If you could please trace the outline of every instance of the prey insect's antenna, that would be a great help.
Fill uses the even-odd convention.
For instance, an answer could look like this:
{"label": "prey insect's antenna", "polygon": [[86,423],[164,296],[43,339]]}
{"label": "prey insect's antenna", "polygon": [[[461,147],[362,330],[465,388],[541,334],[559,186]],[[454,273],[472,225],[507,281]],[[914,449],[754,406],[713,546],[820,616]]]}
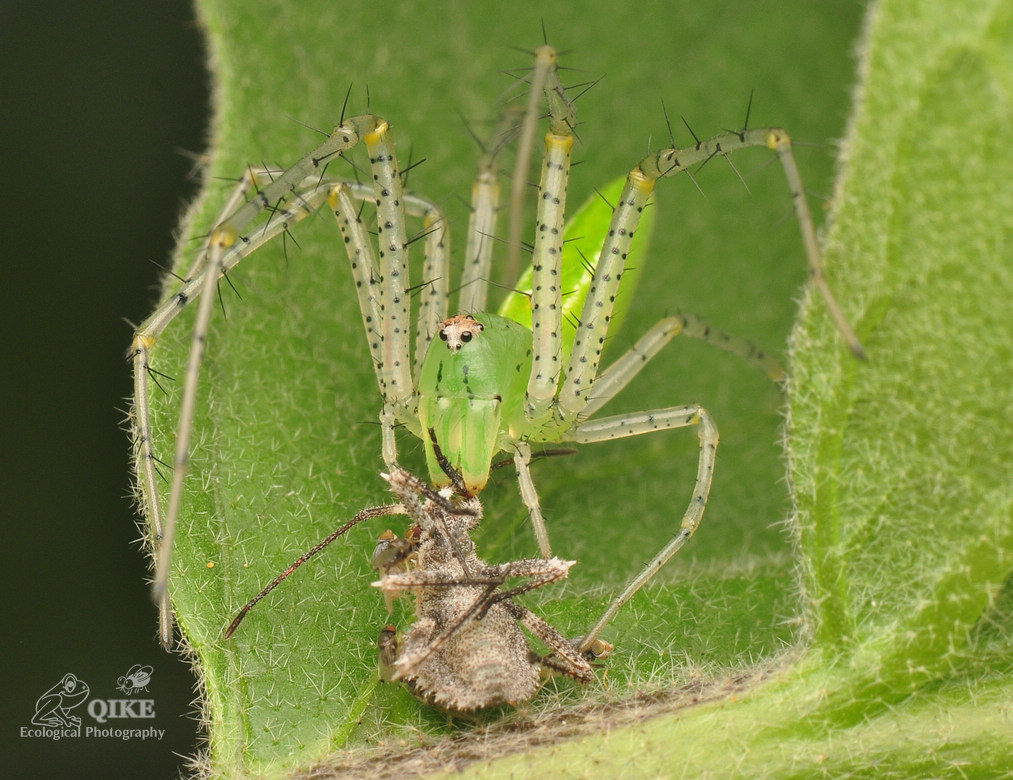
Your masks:
{"label": "prey insect's antenna", "polygon": [[405,507],[399,503],[363,509],[350,520],[297,559],[254,597],[239,611],[223,635],[223,639],[229,639],[252,608],[260,601],[274,590],[298,568],[325,548],[353,527],[361,522],[383,516],[405,514]]}

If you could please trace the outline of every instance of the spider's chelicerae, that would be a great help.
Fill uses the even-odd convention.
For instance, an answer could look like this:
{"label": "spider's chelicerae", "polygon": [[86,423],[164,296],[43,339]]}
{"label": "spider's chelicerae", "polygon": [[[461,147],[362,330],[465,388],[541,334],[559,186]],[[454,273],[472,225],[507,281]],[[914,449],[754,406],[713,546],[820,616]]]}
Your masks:
{"label": "spider's chelicerae", "polygon": [[[593,417],[679,332],[708,339],[710,331],[688,316],[664,317],[609,367],[598,370],[631,243],[657,180],[748,146],[773,149],[784,168],[812,277],[847,345],[860,357],[862,348],[824,279],[820,249],[787,132],[777,127],[724,133],[684,149],[667,148],[647,156],[627,175],[597,256],[587,256],[583,282],[563,282],[563,241],[568,173],[577,113],[558,76],[555,50],[546,45],[537,50],[526,106],[504,110],[500,129],[481,161],[474,191],[456,316],[448,316],[451,268],[447,224],[435,202],[404,189],[388,121],[370,114],[344,119],[318,148],[284,172],[250,167],[235,189],[179,288],[137,329],[130,352],[134,366],[137,469],[144,512],[157,542],[154,594],[160,605],[162,642],[168,647],[172,636],[169,602],[170,555],[183,497],[201,366],[219,281],[243,259],[309,215],[326,209],[335,215],[344,239],[382,402],[382,457],[392,473],[399,465],[395,429],[401,425],[424,441],[432,482],[447,484],[426,431],[431,430],[470,493],[484,488],[494,456],[502,450],[514,460],[520,490],[544,558],[552,553],[529,467],[533,444],[588,443],[695,425],[700,441],[698,469],[690,500],[675,535],[614,600],[578,648],[587,651],[621,606],[681,548],[699,525],[710,489],[719,433],[708,411],[695,403],[600,418]],[[510,256],[520,253],[521,201],[543,98],[549,106],[526,307],[506,307],[511,316],[485,312],[499,201],[498,153],[516,137],[518,149],[506,243]],[[165,329],[196,298],[197,308],[178,421],[171,485],[165,509],[159,489],[151,416],[152,349]],[[337,159],[361,143],[369,153],[372,183],[336,177]],[[410,281],[408,218],[423,220],[424,259],[420,280]],[[362,204],[375,204],[376,239],[362,221]],[[564,315],[563,295],[576,313],[575,325]],[[414,317],[411,289],[419,291]],[[738,350],[740,342],[720,344]]]}

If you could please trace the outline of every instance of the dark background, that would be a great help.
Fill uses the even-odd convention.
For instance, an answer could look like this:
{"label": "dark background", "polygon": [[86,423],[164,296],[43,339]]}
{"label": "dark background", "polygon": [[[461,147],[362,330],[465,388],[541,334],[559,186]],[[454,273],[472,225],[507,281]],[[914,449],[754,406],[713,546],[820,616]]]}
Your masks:
{"label": "dark background", "polygon": [[[193,156],[204,149],[208,111],[208,84],[201,38],[186,0],[92,0],[81,2],[0,1],[0,106],[2,110],[0,248],[3,269],[2,526],[4,702],[1,743],[7,777],[173,778],[195,747],[194,682],[184,662],[161,651],[155,640],[155,611],[147,596],[146,573],[129,493],[129,443],[122,425],[132,382],[124,355],[133,331],[125,321],[140,322],[156,301],[157,263],[167,263],[180,210],[195,191]],[[60,740],[20,738],[19,728],[30,725],[37,699],[70,671],[91,687],[91,698],[125,698],[115,684],[135,663],[154,667],[147,695],[155,701],[155,721],[108,721],[107,726],[164,728],[162,741],[85,738]],[[91,722],[82,706],[73,713]]]}

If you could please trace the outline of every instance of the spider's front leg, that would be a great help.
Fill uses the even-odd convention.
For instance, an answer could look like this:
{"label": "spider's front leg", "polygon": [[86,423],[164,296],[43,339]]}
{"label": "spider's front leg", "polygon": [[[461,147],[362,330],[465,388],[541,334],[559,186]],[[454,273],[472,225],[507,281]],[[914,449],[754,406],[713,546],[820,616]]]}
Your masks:
{"label": "spider's front leg", "polygon": [[[709,413],[700,405],[686,405],[584,421],[621,391],[655,355],[692,321],[682,317],[669,317],[659,322],[635,343],[633,347],[598,377],[588,382],[585,392],[572,392],[566,396],[574,401],[573,406],[565,407],[561,404],[560,420],[562,440],[584,444],[697,425],[700,444],[697,474],[690,501],[683,515],[677,533],[655,556],[612,602],[600,618],[578,645],[579,652],[585,652],[593,648],[601,632],[620,610],[682,547],[695,532],[702,519],[711,487],[719,437],[717,426]],[[581,382],[575,381],[572,387],[579,387]],[[595,356],[600,357],[600,345]],[[571,387],[567,380],[563,388]]]}
{"label": "spider's front leg", "polygon": [[651,579],[682,547],[695,532],[703,516],[711,487],[719,437],[717,426],[708,412],[698,405],[687,405],[605,418],[579,425],[566,435],[566,440],[582,443],[590,443],[690,426],[699,426],[700,450],[697,475],[689,504],[684,513],[677,533],[624,589],[613,601],[595,625],[585,636],[579,646],[581,653],[591,648],[601,632],[629,599]]}
{"label": "spider's front leg", "polygon": [[[327,197],[324,172],[329,161],[358,144],[363,134],[369,131],[373,117],[355,117],[342,123],[313,153],[281,173],[249,169],[233,193],[190,268],[188,278],[137,329],[129,354],[134,370],[135,467],[140,487],[143,511],[157,546],[152,595],[159,607],[159,638],[165,648],[171,648],[172,635],[168,581],[173,541],[183,501],[183,488],[188,469],[200,370],[210,326],[215,290],[222,277],[245,257],[318,208]],[[168,502],[163,516],[158,487],[151,418],[150,381],[158,373],[151,365],[151,350],[166,328],[195,299],[199,299],[183,381]]]}
{"label": "spider's front leg", "polygon": [[[395,428],[399,422],[405,423],[421,438],[417,417],[413,372],[417,377],[429,345],[446,315],[449,283],[449,232],[443,213],[432,201],[403,190],[392,134],[386,121],[378,120],[375,130],[364,136],[374,180],[371,188],[356,184],[342,183],[333,186],[328,202],[340,226],[354,279],[367,341],[383,403],[380,415],[383,459],[390,470],[398,464]],[[426,260],[423,267],[422,295],[417,326],[414,364],[410,352],[410,305],[409,244],[406,221],[408,215],[422,219]],[[371,238],[363,223],[357,201],[373,199],[376,205],[379,252],[375,252]]]}
{"label": "spider's front leg", "polygon": [[[530,518],[541,555],[545,558],[551,557],[551,549],[539,499],[530,472],[531,450],[529,440],[542,441],[541,429],[551,425],[563,360],[562,347],[562,259],[566,196],[576,112],[559,80],[554,50],[547,46],[539,50],[531,95],[534,99],[543,92],[549,104],[550,128],[544,139],[544,151],[536,211],[536,228],[532,254],[531,332],[532,336],[531,367],[526,389],[523,411],[525,430],[514,437],[512,448],[521,496]],[[530,109],[527,116],[535,116],[536,112]]]}

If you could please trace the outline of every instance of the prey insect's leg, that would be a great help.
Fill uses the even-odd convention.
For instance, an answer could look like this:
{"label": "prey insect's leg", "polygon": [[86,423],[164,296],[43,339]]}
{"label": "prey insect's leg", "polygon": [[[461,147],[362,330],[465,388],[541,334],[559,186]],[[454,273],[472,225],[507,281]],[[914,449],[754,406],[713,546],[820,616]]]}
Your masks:
{"label": "prey insect's leg", "polygon": [[694,533],[702,518],[711,486],[719,437],[717,427],[707,411],[695,404],[634,414],[614,416],[584,423],[575,427],[565,438],[582,443],[588,443],[695,425],[699,426],[700,451],[697,474],[691,500],[683,516],[678,532],[645,567],[641,574],[631,581],[582,640],[578,648],[581,653],[591,648],[602,630],[629,599],[660,570]]}
{"label": "prey insect's leg", "polygon": [[551,664],[548,659],[543,659],[543,664],[554,670],[585,683],[594,681],[594,674],[588,662],[581,651],[555,628],[530,610],[514,602],[508,602],[503,604],[516,620],[549,648],[552,652]]}
{"label": "prey insect's leg", "polygon": [[[383,590],[385,597],[421,587],[438,588],[481,587],[481,591],[469,606],[460,613],[454,621],[416,653],[399,659],[402,674],[407,674],[437,651],[452,637],[471,621],[481,619],[495,604],[513,604],[512,597],[550,584],[566,577],[574,562],[551,558],[520,560],[487,567],[471,575],[439,569],[390,574],[373,584]],[[531,578],[531,581],[507,591],[497,591],[508,579],[516,577]]]}
{"label": "prey insect's leg", "polygon": [[[531,580],[506,591],[493,592],[478,599],[468,613],[480,616],[493,604],[519,596],[565,578],[576,561],[566,561],[556,558],[533,558],[486,566],[472,573],[451,572],[443,569],[400,571],[388,573],[373,585],[392,595],[422,587],[431,588],[480,587],[491,586],[498,588],[512,578],[527,578]],[[393,514],[410,514],[410,511],[390,513]]]}

